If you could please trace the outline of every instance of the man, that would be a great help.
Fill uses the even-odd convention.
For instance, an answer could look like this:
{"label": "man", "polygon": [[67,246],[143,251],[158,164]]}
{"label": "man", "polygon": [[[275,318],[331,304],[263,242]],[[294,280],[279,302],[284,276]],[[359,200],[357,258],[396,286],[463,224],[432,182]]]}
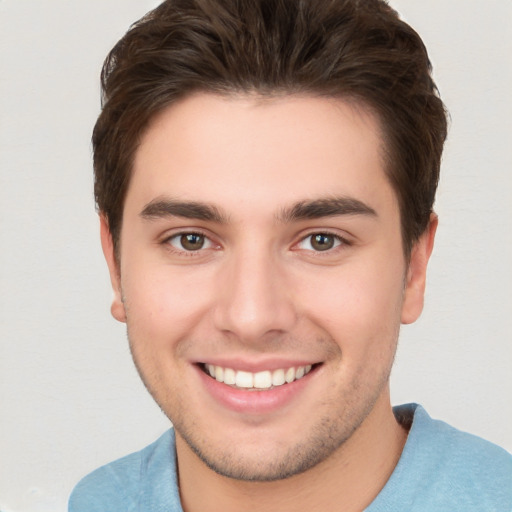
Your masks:
{"label": "man", "polygon": [[172,510],[190,512],[207,510],[482,511],[512,510],[512,457],[500,448],[431,419],[419,405],[390,408],[389,378],[401,323],[415,322],[422,310],[427,266],[438,222],[433,207],[446,128],[445,110],[431,77],[428,56],[419,36],[381,0],[168,0],[133,26],[110,53],[103,70],[104,105],[93,134],[96,198],[101,220],[101,237],[114,291],[112,315],[127,325],[130,347],[141,379],[175,427],[147,448],[95,471],[78,485],[70,499],[70,511]]}

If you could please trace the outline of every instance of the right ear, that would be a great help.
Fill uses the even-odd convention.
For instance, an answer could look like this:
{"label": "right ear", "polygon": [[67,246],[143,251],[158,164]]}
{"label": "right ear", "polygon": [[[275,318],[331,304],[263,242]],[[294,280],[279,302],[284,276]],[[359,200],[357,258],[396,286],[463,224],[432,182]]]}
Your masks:
{"label": "right ear", "polygon": [[126,322],[126,315],[122,295],[121,287],[120,270],[115,254],[114,245],[106,216],[100,213],[100,230],[102,250],[108,266],[113,293],[113,299],[111,307],[111,313],[114,318],[121,322]]}

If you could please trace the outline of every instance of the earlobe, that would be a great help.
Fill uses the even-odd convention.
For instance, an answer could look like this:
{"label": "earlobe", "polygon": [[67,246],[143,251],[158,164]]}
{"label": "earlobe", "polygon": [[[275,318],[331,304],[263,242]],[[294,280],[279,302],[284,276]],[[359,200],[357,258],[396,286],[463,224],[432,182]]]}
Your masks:
{"label": "earlobe", "polygon": [[428,227],[412,248],[410,260],[407,272],[402,310],[401,321],[404,324],[409,324],[415,322],[421,314],[423,308],[426,279],[427,265],[433,249],[435,235],[438,224],[438,217],[432,212]]}
{"label": "earlobe", "polygon": [[100,214],[100,230],[102,250],[108,266],[113,293],[113,298],[111,308],[111,313],[114,318],[121,322],[125,322],[126,318],[125,309],[122,297],[120,274],[120,269],[116,259],[112,237],[106,217],[102,214]]}

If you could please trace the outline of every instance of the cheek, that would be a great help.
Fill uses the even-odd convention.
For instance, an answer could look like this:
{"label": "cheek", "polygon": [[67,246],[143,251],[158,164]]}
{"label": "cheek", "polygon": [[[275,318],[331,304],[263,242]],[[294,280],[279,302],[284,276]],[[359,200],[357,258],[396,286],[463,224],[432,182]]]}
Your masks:
{"label": "cheek", "polygon": [[377,264],[375,259],[343,267],[335,268],[331,272],[316,276],[314,289],[307,287],[303,303],[309,317],[324,328],[342,346],[342,350],[352,347],[356,350],[361,351],[373,349],[375,344],[380,344],[379,351],[390,343],[381,343],[382,340],[393,341],[397,334],[400,322],[400,314],[403,297],[403,268],[399,265],[387,265],[385,269],[382,264]]}
{"label": "cheek", "polygon": [[147,266],[145,271],[131,272],[129,268],[124,274],[129,277],[122,282],[128,324],[135,342],[141,339],[153,348],[171,345],[191,332],[208,310],[208,280],[194,272],[184,272],[182,268],[177,270],[169,266],[162,268]]}

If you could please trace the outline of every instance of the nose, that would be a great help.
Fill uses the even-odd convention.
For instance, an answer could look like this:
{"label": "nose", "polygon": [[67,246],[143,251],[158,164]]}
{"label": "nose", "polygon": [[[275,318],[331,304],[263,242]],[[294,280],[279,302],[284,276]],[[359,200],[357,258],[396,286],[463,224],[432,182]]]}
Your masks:
{"label": "nose", "polygon": [[214,314],[214,321],[217,329],[234,334],[241,342],[254,343],[268,338],[268,336],[290,332],[296,320],[296,314],[292,299],[291,291],[286,284],[285,269],[269,254],[262,251],[249,250],[234,257],[225,262],[225,267],[218,285],[218,292]]}

